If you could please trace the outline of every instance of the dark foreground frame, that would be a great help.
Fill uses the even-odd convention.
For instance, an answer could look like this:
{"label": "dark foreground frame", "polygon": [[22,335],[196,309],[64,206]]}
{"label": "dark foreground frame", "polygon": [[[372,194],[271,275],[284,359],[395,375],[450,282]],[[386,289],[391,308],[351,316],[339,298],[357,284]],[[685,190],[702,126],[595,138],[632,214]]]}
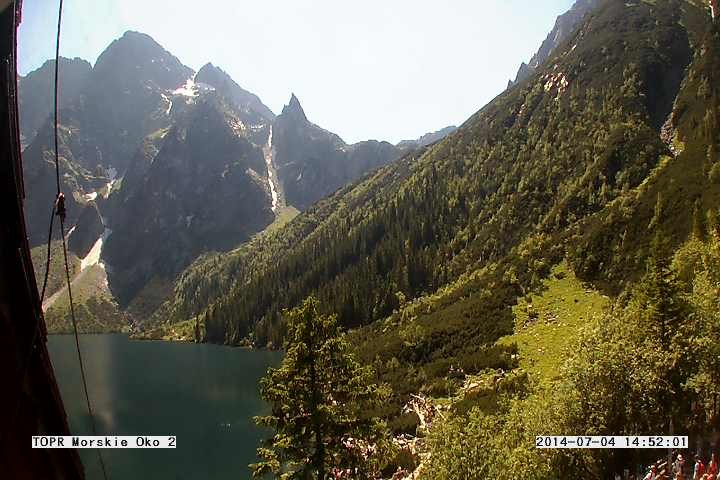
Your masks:
{"label": "dark foreground frame", "polygon": [[[16,60],[17,27],[21,21],[22,0],[0,0],[0,445],[0,477],[19,480],[30,479],[85,479],[84,471],[76,450],[64,449],[31,449],[31,436],[43,434],[70,435],[67,419],[46,347],[47,334],[31,260],[23,213],[24,191],[18,122]],[[28,356],[35,333],[36,325],[39,330],[32,355]],[[49,214],[53,205],[47,205]]]}

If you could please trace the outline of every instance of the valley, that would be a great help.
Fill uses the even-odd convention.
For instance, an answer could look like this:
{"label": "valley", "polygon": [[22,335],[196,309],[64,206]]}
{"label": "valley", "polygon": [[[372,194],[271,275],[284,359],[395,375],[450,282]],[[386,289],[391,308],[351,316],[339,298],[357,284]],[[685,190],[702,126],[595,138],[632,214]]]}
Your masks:
{"label": "valley", "polygon": [[[427,479],[485,478],[600,479],[644,475],[647,466],[666,455],[658,450],[542,450],[534,448],[535,435],[654,435],[683,432],[703,456],[720,445],[718,399],[720,327],[720,26],[708,0],[576,0],[505,90],[463,122],[396,144],[376,139],[352,143],[312,122],[294,92],[278,115],[221,69],[209,62],[195,72],[145,33],[128,32],[108,46],[95,63],[62,58],[61,80],[67,84],[59,139],[68,217],[72,288],[82,334],[127,333],[133,341],[104,334],[88,342],[122,342],[120,349],[167,349],[184,365],[183,347],[197,360],[186,372],[221,375],[211,387],[222,397],[233,380],[222,376],[227,347],[249,347],[238,355],[263,357],[258,369],[280,364],[259,383],[260,395],[272,406],[259,422],[279,434],[258,451],[257,471],[277,475],[297,464],[318,425],[318,396],[327,400],[322,419],[344,433],[335,438],[327,431],[327,464],[367,469],[358,478]],[[46,223],[54,192],[50,121],[40,121],[48,94],[22,97],[26,214],[38,286],[44,272]],[[44,311],[50,333],[72,332],[59,237],[54,236]],[[20,91],[48,89],[52,61],[19,80]],[[305,456],[305,463],[320,473],[324,461]],[[162,363],[158,370],[182,377],[181,369]],[[223,349],[217,364],[204,356],[213,348]],[[104,347],[92,348],[101,362]],[[143,340],[205,344],[195,346]]]}
{"label": "valley", "polygon": [[[73,95],[63,102],[61,150],[67,173],[62,181],[71,194],[68,242],[72,253],[99,262],[107,271],[107,285],[94,286],[118,310],[123,310],[134,329],[153,328],[152,315],[168,297],[179,274],[203,254],[234,249],[280,219],[286,219],[296,208],[301,210],[363,173],[393,160],[414,144],[405,141],[402,148],[375,141],[348,146],[337,136],[309,122],[295,95],[277,118],[255,95],[241,88],[227,73],[209,63],[195,73],[146,35],[130,31],[110,45],[88,72],[80,60],[67,60],[67,90]],[[51,165],[46,159],[51,148],[49,124],[38,121],[45,95],[23,100],[24,117],[33,122],[25,129],[26,176],[30,193],[26,208],[33,247],[42,249],[43,209],[52,199]],[[20,81],[21,86],[48,85],[54,62],[50,61]],[[100,318],[101,312],[88,309],[98,328],[113,331],[126,328]],[[127,79],[120,72],[127,62],[136,63],[143,73]],[[98,97],[128,97],[128,105],[107,106]],[[101,105],[118,114],[97,121]],[[120,131],[129,132],[120,138],[108,133]],[[91,277],[105,284],[105,274]],[[58,294],[47,301],[54,303]],[[51,321],[50,331],[57,331]]]}

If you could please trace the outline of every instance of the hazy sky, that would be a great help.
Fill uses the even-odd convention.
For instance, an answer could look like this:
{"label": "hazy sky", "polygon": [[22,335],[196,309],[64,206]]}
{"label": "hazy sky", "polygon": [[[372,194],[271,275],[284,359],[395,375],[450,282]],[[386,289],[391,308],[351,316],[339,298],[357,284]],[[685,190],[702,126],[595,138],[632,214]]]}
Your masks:
{"label": "hazy sky", "polygon": [[[352,142],[372,138],[393,141],[418,137],[425,132],[460,123],[502,91],[523,60],[528,61],[552,27],[556,16],[570,8],[574,0],[254,0],[65,0],[60,54],[67,57],[81,57],[93,63],[105,47],[127,29],[147,33],[187,65],[196,70],[209,61],[227,71],[242,87],[257,94],[274,112],[279,113],[293,91],[299,98],[310,120]],[[40,66],[47,59],[53,57],[58,0],[25,0],[19,42],[19,68],[22,75]]]}

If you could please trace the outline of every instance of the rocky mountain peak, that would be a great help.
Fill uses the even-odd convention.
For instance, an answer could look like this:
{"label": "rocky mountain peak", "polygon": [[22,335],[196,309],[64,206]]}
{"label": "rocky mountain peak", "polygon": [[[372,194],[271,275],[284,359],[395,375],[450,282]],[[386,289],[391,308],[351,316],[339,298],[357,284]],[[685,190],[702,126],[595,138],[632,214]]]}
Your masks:
{"label": "rocky mountain peak", "polygon": [[[18,79],[18,83],[20,91],[20,123],[24,142],[29,143],[34,137],[41,126],[49,117],[52,111],[54,103],[54,75],[55,59],[46,61],[41,67]],[[59,99],[60,107],[63,108],[70,104],[78,98],[85,87],[92,70],[90,63],[80,58],[69,59],[64,57],[60,57],[59,71],[61,90]]]}
{"label": "rocky mountain peak", "polygon": [[116,85],[120,79],[124,79],[122,83],[128,83],[134,81],[152,81],[159,87],[163,89],[175,89],[194,74],[193,70],[185,66],[177,58],[167,51],[149,35],[128,30],[122,37],[113,41],[98,58],[93,72],[93,76]]}
{"label": "rocky mountain peak", "polygon": [[282,116],[291,119],[303,121],[307,121],[307,118],[303,109],[298,99],[294,93],[292,93],[289,103],[283,108],[282,112]]}
{"label": "rocky mountain peak", "polygon": [[208,62],[199,69],[196,76],[196,81],[208,84],[216,88],[221,87],[225,84],[233,82],[232,78],[224,71],[210,62]]}
{"label": "rocky mountain peak", "polygon": [[230,75],[220,68],[211,63],[207,63],[200,69],[195,77],[195,82],[206,84],[214,88],[236,106],[242,109],[252,110],[261,117],[266,120],[273,120],[275,117],[274,113],[254,94],[244,89],[234,81]]}
{"label": "rocky mountain peak", "polygon": [[534,71],[548,59],[555,49],[559,47],[578,27],[587,14],[599,7],[603,0],[576,0],[570,10],[557,17],[553,30],[549,34],[541,45],[539,49],[526,65],[524,61],[519,68],[515,80],[510,80],[508,84],[508,88],[522,81],[531,76]]}

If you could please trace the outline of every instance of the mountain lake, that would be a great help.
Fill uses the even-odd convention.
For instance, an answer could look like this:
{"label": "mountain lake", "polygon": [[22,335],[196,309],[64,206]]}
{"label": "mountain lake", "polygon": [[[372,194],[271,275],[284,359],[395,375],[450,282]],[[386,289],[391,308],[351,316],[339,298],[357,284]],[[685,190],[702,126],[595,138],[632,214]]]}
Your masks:
{"label": "mountain lake", "polygon": [[[267,412],[268,407],[259,396],[259,380],[270,366],[277,366],[283,355],[279,352],[227,347],[215,345],[150,341],[133,341],[123,334],[80,335],[80,343],[98,435],[173,435],[177,437],[177,449],[103,449],[102,454],[109,478],[113,480],[150,479],[158,480],[203,479],[248,479],[252,477],[247,465],[257,460],[255,451],[259,441],[270,433],[254,425],[252,417]],[[73,335],[48,335],[48,347],[73,435],[93,435],[85,401],[74,339]],[[80,449],[88,480],[102,478],[96,449]]]}

